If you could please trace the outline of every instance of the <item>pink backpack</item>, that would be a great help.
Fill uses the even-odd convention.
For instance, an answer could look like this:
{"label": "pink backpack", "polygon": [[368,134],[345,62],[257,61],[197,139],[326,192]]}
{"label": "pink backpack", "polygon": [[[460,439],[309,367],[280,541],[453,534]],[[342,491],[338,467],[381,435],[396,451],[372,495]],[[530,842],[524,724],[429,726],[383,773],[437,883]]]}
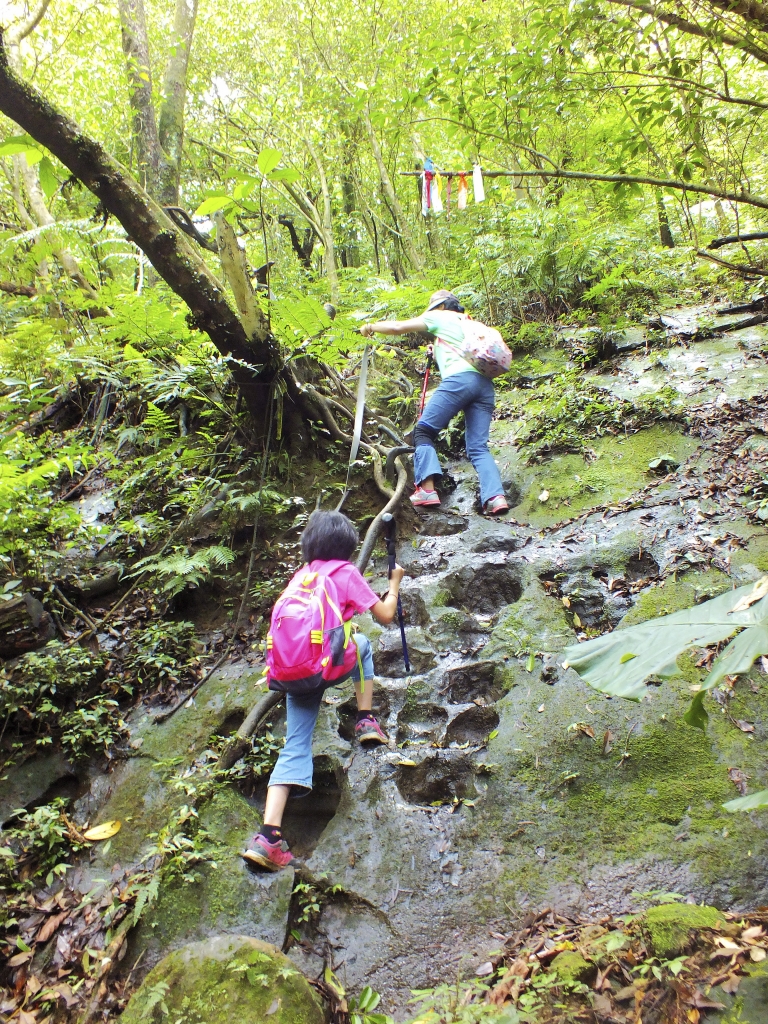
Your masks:
{"label": "pink backpack", "polygon": [[512,353],[504,341],[499,331],[467,316],[462,316],[462,326],[464,333],[464,339],[460,345],[438,337],[438,341],[450,347],[479,372],[488,378],[492,379],[508,371],[511,365]]}
{"label": "pink backpack", "polygon": [[322,570],[313,572],[307,564],[294,575],[274,606],[267,641],[266,663],[269,689],[298,694],[326,688],[350,673],[358,660],[358,647],[351,639],[352,621],[343,622],[338,591],[332,577],[334,570],[347,563],[339,561],[324,562]]}

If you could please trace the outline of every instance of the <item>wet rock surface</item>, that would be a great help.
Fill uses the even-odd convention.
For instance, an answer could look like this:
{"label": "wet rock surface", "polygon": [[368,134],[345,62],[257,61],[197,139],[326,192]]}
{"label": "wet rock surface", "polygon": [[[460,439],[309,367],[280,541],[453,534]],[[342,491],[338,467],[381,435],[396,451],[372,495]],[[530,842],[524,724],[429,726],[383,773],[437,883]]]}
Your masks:
{"label": "wet rock surface", "polygon": [[[738,794],[727,770],[736,766],[749,778],[750,791],[766,787],[768,684],[759,665],[711,707],[708,733],[688,728],[681,718],[706,670],[696,657],[681,659],[681,675],[632,704],[599,695],[563,664],[558,652],[579,638],[689,606],[768,572],[768,537],[765,526],[733,499],[700,481],[717,454],[679,425],[655,426],[628,437],[598,437],[588,460],[572,453],[528,466],[516,448],[508,421],[493,425],[492,441],[505,478],[516,481],[515,524],[479,517],[475,476],[467,462],[450,466],[455,487],[444,495],[444,509],[416,516],[415,537],[401,540],[397,554],[406,571],[403,599],[412,672],[406,675],[398,627],[362,626],[372,640],[378,681],[373,706],[390,736],[389,746],[366,752],[354,744],[355,703],[350,682],[327,693],[314,742],[316,790],[291,804],[285,828],[304,864],[269,877],[247,868],[238,853],[259,825],[264,790],[220,789],[199,813],[224,848],[216,866],[200,869],[200,882],[167,890],[129,945],[128,964],[144,949],[143,969],[190,940],[230,932],[270,941],[310,976],[319,974],[331,948],[339,976],[351,992],[369,984],[383,994],[383,1009],[403,1020],[410,992],[475,970],[498,944],[490,933],[509,931],[528,913],[548,906],[560,914],[627,914],[637,908],[637,893],[675,891],[694,901],[732,910],[768,903],[764,818],[729,815],[721,805]],[[184,796],[169,787],[160,761],[198,757],[216,728],[244,713],[256,698],[256,679],[233,666],[204,684],[194,704],[160,727],[138,712],[131,718],[131,756],[108,774],[92,771],[79,808],[141,823],[116,835],[109,858],[82,867],[83,888],[118,861],[133,863]],[[660,356],[631,349],[600,382],[627,395],[709,359],[712,373],[688,394],[722,412],[729,397],[725,362],[734,361],[735,389],[753,396],[748,358],[732,339],[718,339]],[[320,910],[310,921],[299,922],[294,885],[302,878],[314,879]],[[649,461],[667,453],[681,464],[669,478],[648,471]],[[54,767],[31,793],[30,801],[67,773]],[[373,571],[385,578],[380,554]]]}

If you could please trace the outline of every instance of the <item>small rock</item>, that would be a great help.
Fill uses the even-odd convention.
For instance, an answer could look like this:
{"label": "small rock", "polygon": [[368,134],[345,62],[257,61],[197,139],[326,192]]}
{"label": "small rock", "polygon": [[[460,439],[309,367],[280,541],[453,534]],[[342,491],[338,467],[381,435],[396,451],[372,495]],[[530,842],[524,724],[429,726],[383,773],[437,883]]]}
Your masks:
{"label": "small rock", "polygon": [[665,454],[650,461],[648,465],[648,470],[658,475],[664,475],[678,469],[680,464],[671,454]]}

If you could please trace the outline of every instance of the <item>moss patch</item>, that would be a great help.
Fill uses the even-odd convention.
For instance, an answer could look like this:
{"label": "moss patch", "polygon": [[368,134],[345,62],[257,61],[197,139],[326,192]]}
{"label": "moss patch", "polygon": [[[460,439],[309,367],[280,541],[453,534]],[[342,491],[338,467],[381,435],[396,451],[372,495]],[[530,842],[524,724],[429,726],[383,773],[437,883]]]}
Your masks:
{"label": "moss patch", "polygon": [[579,953],[575,951],[563,951],[556,956],[552,962],[551,969],[562,981],[567,982],[583,981],[593,969],[593,965]]}
{"label": "moss patch", "polygon": [[[537,527],[549,526],[578,514],[588,508],[618,501],[644,486],[651,479],[647,463],[663,454],[670,454],[681,464],[697,448],[696,439],[684,435],[676,428],[669,426],[655,426],[625,438],[607,437],[596,439],[590,446],[598,457],[589,463],[580,455],[567,455],[554,458],[531,468],[532,479],[528,480],[524,496],[512,513],[518,521]],[[545,490],[550,493],[546,502],[539,501],[539,495]]]}
{"label": "moss patch", "polygon": [[281,952],[266,943],[245,936],[233,936],[213,939],[188,945],[166,957],[151,971],[120,1017],[122,1024],[139,1024],[168,1017],[186,1024],[229,1024],[233,1021],[269,1021],[273,1024],[324,1024],[326,1016],[320,1002],[307,981]]}
{"label": "moss patch", "polygon": [[719,595],[732,587],[734,582],[725,574],[714,569],[706,572],[697,573],[693,572],[677,579],[671,578],[642,592],[634,605],[622,619],[619,628],[640,623],[685,609]]}
{"label": "moss patch", "polygon": [[726,923],[723,914],[714,907],[685,904],[666,904],[649,909],[645,916],[645,925],[654,953],[662,959],[669,959],[683,952],[688,944],[691,931],[706,928],[716,928]]}
{"label": "moss patch", "polygon": [[533,652],[558,652],[574,640],[573,630],[566,617],[565,609],[560,602],[548,597],[538,580],[533,580],[525,589],[520,599],[503,612],[484,650],[485,657],[495,654],[512,655]]}

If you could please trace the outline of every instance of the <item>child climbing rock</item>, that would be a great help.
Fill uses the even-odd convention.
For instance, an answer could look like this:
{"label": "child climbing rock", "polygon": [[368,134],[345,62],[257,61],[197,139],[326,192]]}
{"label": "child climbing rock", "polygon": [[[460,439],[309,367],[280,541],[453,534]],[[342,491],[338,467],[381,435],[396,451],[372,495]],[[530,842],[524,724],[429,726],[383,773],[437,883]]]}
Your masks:
{"label": "child climbing rock", "polygon": [[404,321],[382,321],[363,325],[360,329],[365,338],[377,333],[389,335],[425,332],[435,335],[434,355],[442,380],[413,430],[416,490],[410,499],[414,506],[440,506],[440,499],[434,487],[434,479],[442,474],[434,443],[437,436],[462,409],[465,415],[465,440],[467,455],[479,476],[481,505],[487,514],[500,515],[509,511],[498,468],[488,448],[489,432],[495,404],[494,382],[464,359],[457,350],[464,340],[463,322],[467,320],[464,308],[450,291],[440,290],[432,295],[426,310],[420,317]]}
{"label": "child climbing rock", "polygon": [[313,773],[312,738],[324,690],[350,677],[354,681],[358,711],[355,731],[358,742],[368,745],[386,744],[388,739],[372,712],[374,666],[370,642],[363,634],[351,634],[353,616],[369,611],[380,624],[390,624],[394,619],[403,569],[397,565],[391,573],[388,594],[380,600],[350,560],[360,538],[352,522],[340,512],[313,511],[300,541],[306,564],[293,578],[276,603],[267,642],[269,687],[286,693],[286,740],[269,781],[263,824],[242,855],[249,862],[273,871],[295,862],[282,837],[281,823],[289,794],[306,795],[311,791]]}

